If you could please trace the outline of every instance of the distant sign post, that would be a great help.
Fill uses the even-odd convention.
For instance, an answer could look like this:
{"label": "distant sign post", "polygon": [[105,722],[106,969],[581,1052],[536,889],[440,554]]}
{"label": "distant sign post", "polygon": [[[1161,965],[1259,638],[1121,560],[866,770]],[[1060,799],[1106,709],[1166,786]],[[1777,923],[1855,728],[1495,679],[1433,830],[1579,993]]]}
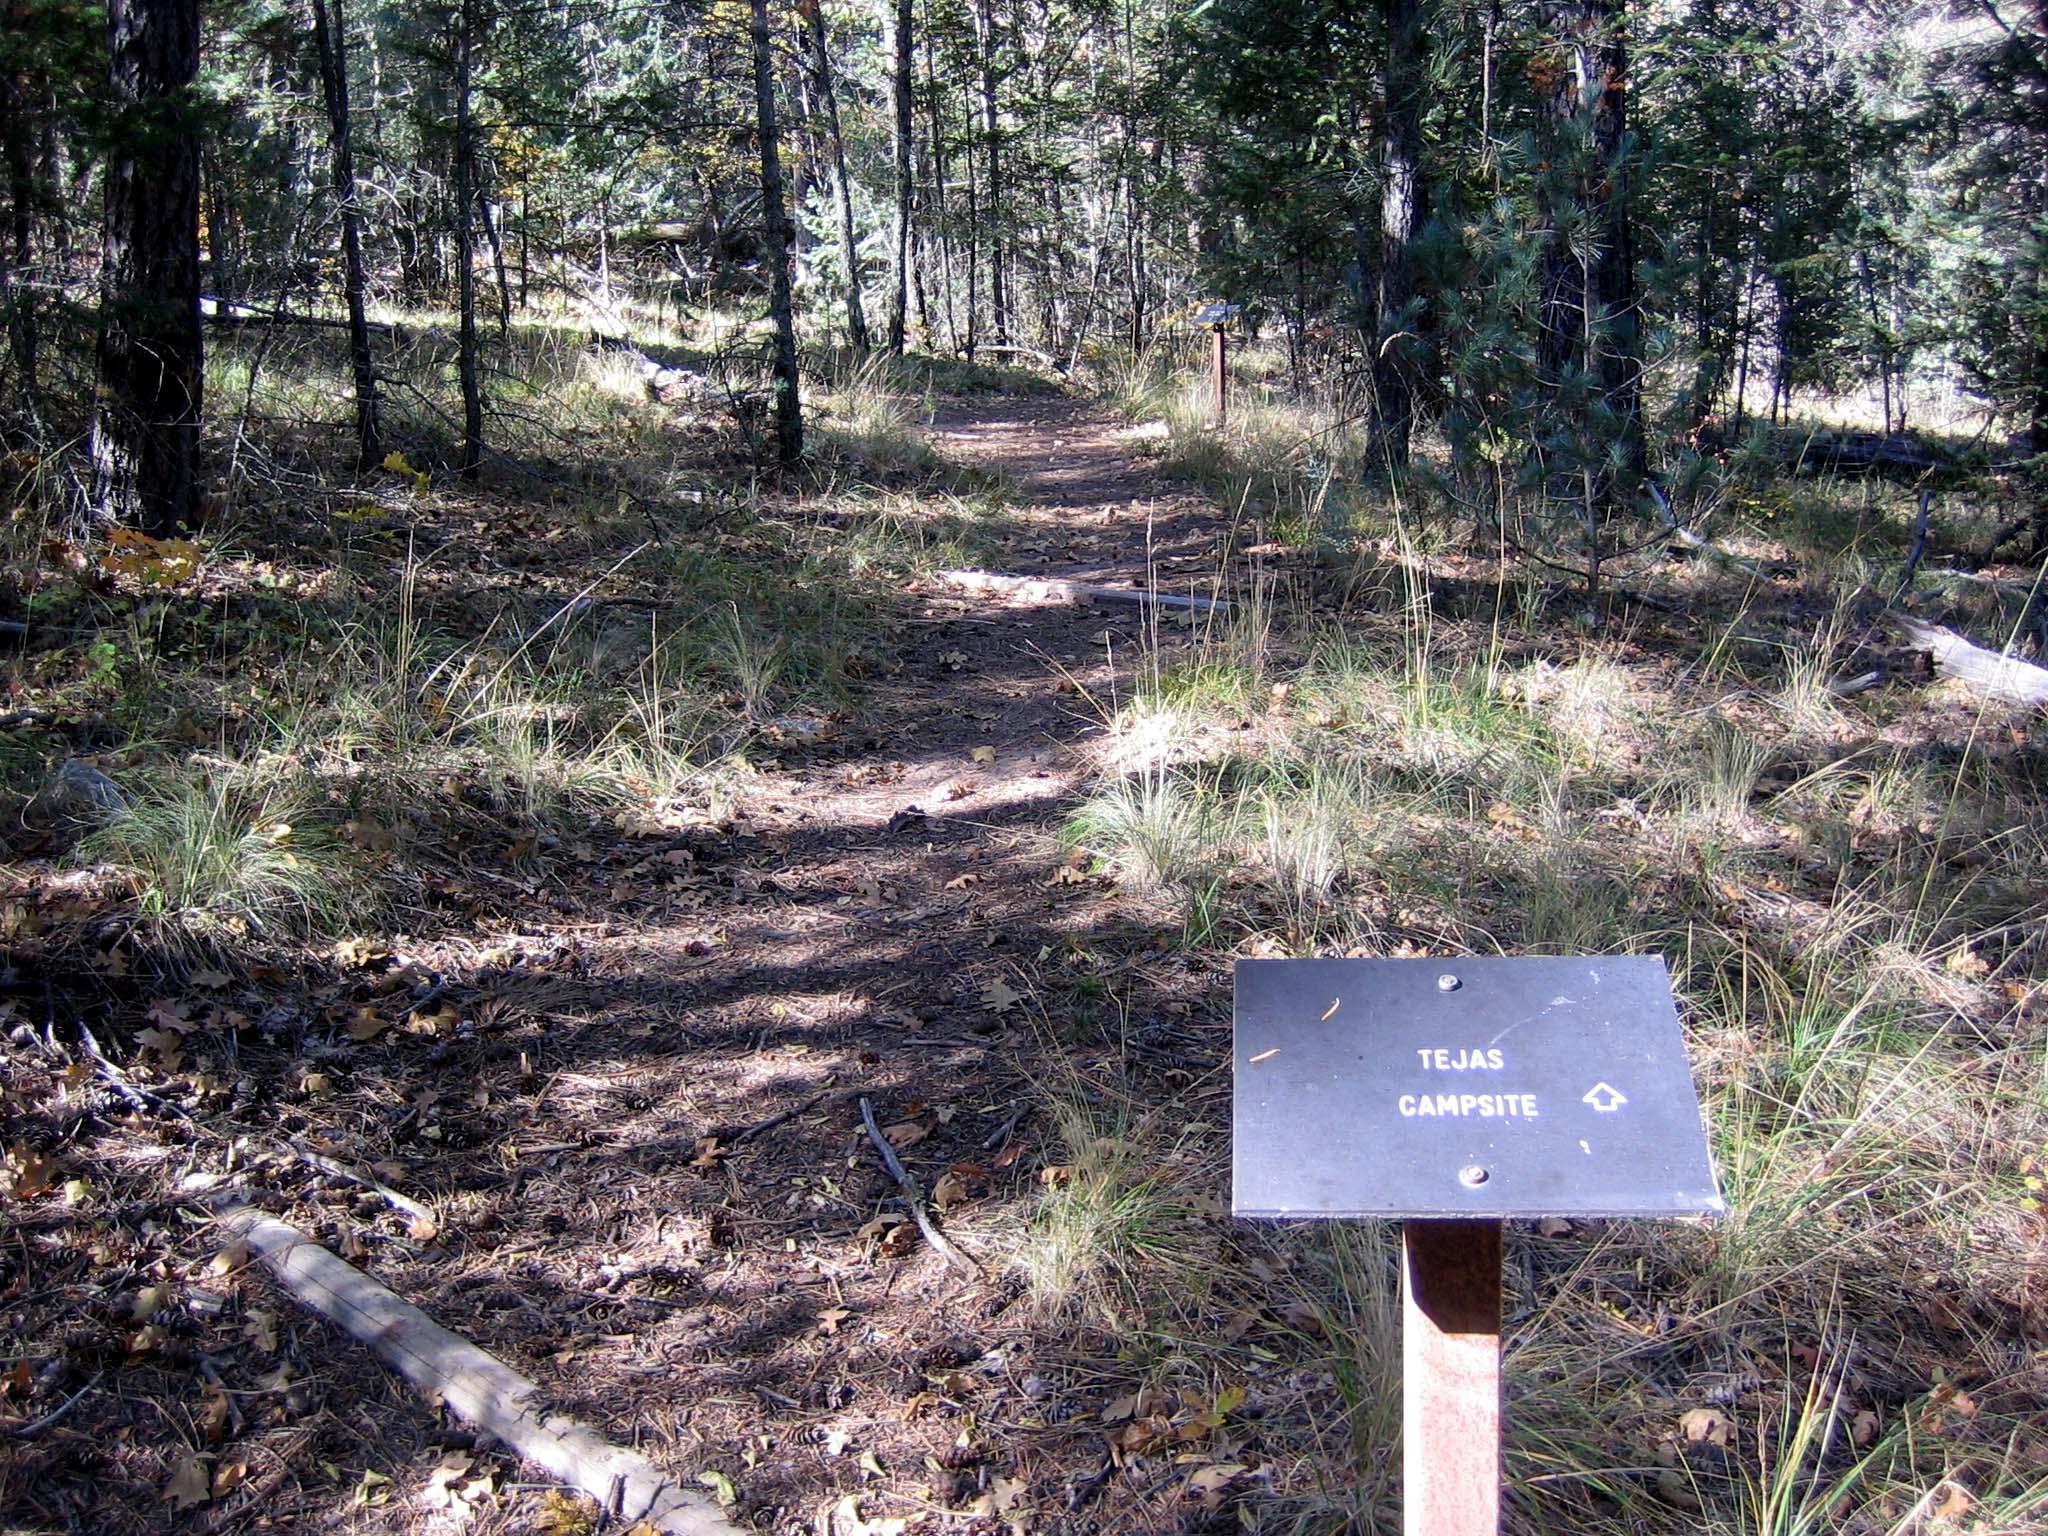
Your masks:
{"label": "distant sign post", "polygon": [[1499,1522],[1501,1220],[1553,1216],[1681,1217],[1722,1211],[1665,968],[1659,957],[1246,961],[1236,967],[1233,1207],[1237,1216],[1293,1218],[1389,1217],[1403,1220],[1404,1528],[1408,1536],[1495,1536]]}
{"label": "distant sign post", "polygon": [[1227,303],[1210,303],[1198,307],[1194,317],[1194,324],[1210,329],[1213,338],[1212,349],[1215,422],[1219,428],[1225,424],[1227,415],[1226,331],[1229,324],[1241,310],[1239,305]]}

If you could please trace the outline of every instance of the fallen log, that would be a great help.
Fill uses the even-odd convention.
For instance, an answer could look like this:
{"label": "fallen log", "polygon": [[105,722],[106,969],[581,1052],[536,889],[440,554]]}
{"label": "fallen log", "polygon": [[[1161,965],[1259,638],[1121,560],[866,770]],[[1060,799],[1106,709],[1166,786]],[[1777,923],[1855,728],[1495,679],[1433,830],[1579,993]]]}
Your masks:
{"label": "fallen log", "polygon": [[498,1437],[535,1466],[595,1499],[610,1518],[629,1526],[640,1521],[667,1536],[753,1536],[727,1518],[710,1499],[679,1486],[639,1453],[614,1446],[577,1419],[548,1409],[540,1386],[435,1322],[416,1307],[289,1225],[244,1204],[221,1210],[220,1225],[243,1242],[297,1299],[349,1334],[417,1388],[469,1424]]}
{"label": "fallen log", "polygon": [[[202,297],[200,305],[202,319],[215,326],[236,327],[273,325],[347,330],[351,324],[347,319],[261,308],[241,303]],[[388,322],[368,321],[365,328],[376,334],[389,335],[397,333],[400,327]]]}
{"label": "fallen log", "polygon": [[971,570],[949,570],[938,573],[942,579],[973,592],[1000,594],[1037,601],[1071,600],[1134,604],[1195,612],[1228,612],[1229,600],[1173,595],[1149,589],[1108,587],[1056,578],[1025,577]]}
{"label": "fallen log", "polygon": [[1930,654],[1938,675],[1945,673],[1984,693],[2010,701],[2035,706],[2048,706],[2048,670],[2012,655],[1983,647],[1950,629],[1889,608],[1885,614],[1894,620],[1911,645]]}
{"label": "fallen log", "polygon": [[[1944,673],[1991,696],[2033,706],[2048,706],[2048,670],[2012,655],[1983,647],[1955,631],[1886,605],[1879,615],[1895,622],[1911,646],[1930,655],[1937,677]],[[1649,485],[1668,536],[1688,548],[1728,562],[1758,577],[1765,574],[1679,523],[1664,489],[1653,480]],[[1929,498],[1923,491],[1916,519],[1916,538],[1894,601],[1903,594],[1924,551]],[[1830,687],[1839,696],[1852,696],[1878,684],[1869,673]]]}

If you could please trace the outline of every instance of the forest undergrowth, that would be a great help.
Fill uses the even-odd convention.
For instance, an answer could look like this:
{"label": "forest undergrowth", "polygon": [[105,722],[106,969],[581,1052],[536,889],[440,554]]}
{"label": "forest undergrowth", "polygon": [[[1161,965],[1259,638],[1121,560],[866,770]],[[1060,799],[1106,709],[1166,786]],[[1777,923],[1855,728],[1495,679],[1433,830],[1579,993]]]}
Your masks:
{"label": "forest undergrowth", "polygon": [[[1374,485],[1342,401],[1307,406],[1276,386],[1215,431],[1194,378],[1151,362],[1100,365],[1129,426],[1107,451],[1215,498],[1198,557],[1227,614],[1060,617],[1022,639],[968,602],[930,596],[944,569],[1061,562],[1092,516],[1137,581],[1155,558],[1101,490],[1045,514],[1013,476],[941,450],[933,419],[994,423],[1055,463],[1089,427],[1033,375],[926,361],[832,365],[807,469],[768,476],[753,377],[702,348],[623,350],[539,325],[514,337],[493,457],[475,486],[448,471],[448,425],[421,403],[381,469],[333,474],[346,423],[344,358],[245,342],[213,352],[221,506],[191,542],[98,542],[18,514],[4,556],[20,596],[0,754],[7,960],[0,1505],[29,1529],[598,1529],[599,1514],[418,1406],[211,1236],[204,1196],[237,1183],[525,1368],[762,1529],[856,1531],[1395,1530],[1399,1520],[1397,1237],[1387,1225],[1261,1226],[1228,1218],[1228,966],[1240,956],[1647,953],[1670,962],[1729,1216],[1706,1224],[1541,1221],[1508,1240],[1509,1530],[1925,1533],[2038,1530],[2048,1492],[2044,894],[2048,745],[2039,716],[1920,676],[1877,612],[1909,540],[1913,489],[1729,467],[1694,510],[1730,559],[1648,548],[1615,572],[1597,632],[1572,581],[1501,555],[1420,472],[1399,498]],[[958,1288],[908,1235],[850,1111],[870,1091],[987,1283]],[[2035,573],[1928,560],[1909,605],[1982,635],[2013,622]],[[998,717],[1032,694],[1056,696],[1077,768],[1054,774]],[[1944,489],[1936,549],[1979,544],[2002,510],[1988,489]],[[955,721],[939,791],[899,807],[919,763],[908,711]],[[443,393],[446,343],[423,325],[392,371]],[[656,399],[634,355],[689,372],[688,393]],[[770,951],[824,919],[861,923],[846,939]],[[803,830],[784,811],[815,791],[834,824]],[[391,1209],[379,1186],[412,1190],[430,1214]]]}
{"label": "forest undergrowth", "polygon": [[[1403,500],[1370,490],[1356,410],[1253,395],[1218,432],[1207,379],[1152,364],[1113,377],[1110,392],[1154,454],[1246,513],[1238,604],[1179,643],[1155,625],[1134,687],[1099,704],[1106,725],[1097,788],[1068,816],[1066,834],[1194,953],[1216,956],[1643,953],[1670,963],[1729,1216],[1667,1227],[1551,1219],[1510,1232],[1507,1305],[1510,1528],[1756,1532],[2028,1531],[2048,1517],[2042,1424],[2044,1098],[2044,738],[2039,714],[1888,666],[1886,687],[1843,690],[1891,650],[1881,611],[1910,540],[1914,493],[1874,481],[1762,475],[1737,460],[1717,476],[1704,519],[1729,560],[1662,550],[1629,563],[1604,632],[1587,634],[1576,584],[1529,563],[1503,564],[1419,475]],[[1295,1227],[1230,1238],[1201,1265],[1152,1253],[1113,1202],[1139,1193],[1163,1210],[1225,1189],[1229,1143],[1206,1077],[1179,1111],[1147,1104],[1157,1155],[1094,1171],[1077,1203],[1116,1258],[1060,1277],[1151,1336],[1162,1373],[1214,1372],[1226,1338],[1276,1315],[1321,1349],[1320,1376],[1296,1402],[1311,1462],[1272,1480],[1296,1528],[1393,1529],[1397,1520],[1398,1300],[1386,1227]],[[1907,605],[2006,642],[2040,572],[1919,571]],[[1948,548],[1973,549],[1996,524],[1997,495],[1975,485],[1943,495]],[[1191,1329],[1189,1294],[1215,1309]]]}

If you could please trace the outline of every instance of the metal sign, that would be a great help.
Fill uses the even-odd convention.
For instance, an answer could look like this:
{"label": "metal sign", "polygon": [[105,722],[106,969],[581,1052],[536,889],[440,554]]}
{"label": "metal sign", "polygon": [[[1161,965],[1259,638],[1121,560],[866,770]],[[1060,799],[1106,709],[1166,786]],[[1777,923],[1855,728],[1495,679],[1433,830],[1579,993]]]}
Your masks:
{"label": "metal sign", "polygon": [[1658,956],[1428,960],[1242,961],[1236,967],[1233,1208],[1238,1215],[1290,1217],[1680,1216],[1722,1211],[1664,962]]}
{"label": "metal sign", "polygon": [[1238,315],[1242,306],[1232,303],[1208,303],[1198,307],[1191,322],[1198,326],[1210,326],[1219,327],[1227,324]]}

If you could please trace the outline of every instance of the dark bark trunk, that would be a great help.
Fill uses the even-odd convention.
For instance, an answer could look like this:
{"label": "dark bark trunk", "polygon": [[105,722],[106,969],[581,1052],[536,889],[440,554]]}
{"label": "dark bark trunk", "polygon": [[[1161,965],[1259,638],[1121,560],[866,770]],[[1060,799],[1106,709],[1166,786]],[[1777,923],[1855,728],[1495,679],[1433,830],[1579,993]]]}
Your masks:
{"label": "dark bark trunk", "polygon": [[454,215],[459,311],[459,370],[464,412],[464,437],[458,467],[462,478],[473,482],[479,475],[483,452],[483,412],[476,318],[475,244],[477,185],[477,157],[472,86],[476,20],[471,0],[464,0],[457,19],[457,34],[454,43],[456,121],[454,155],[455,208]]}
{"label": "dark bark trunk", "polygon": [[338,207],[343,255],[344,293],[348,318],[359,466],[372,466],[383,459],[375,369],[366,311],[366,279],[360,232],[361,219],[353,157],[351,116],[348,96],[345,0],[312,0],[316,39],[326,111],[329,117],[333,188]]}
{"label": "dark bark trunk", "polygon": [[501,340],[508,338],[512,306],[510,283],[503,243],[499,232],[500,216],[493,211],[494,204],[491,196],[479,195],[477,205],[480,224],[490,252],[498,302],[499,335]]}
{"label": "dark bark trunk", "polygon": [[774,327],[772,373],[778,461],[786,468],[794,467],[802,457],[803,435],[793,311],[793,264],[789,221],[785,205],[775,98],[767,0],[751,0],[751,35],[766,249],[771,271],[771,316]]}
{"label": "dark bark trunk", "polygon": [[840,118],[830,67],[824,21],[819,0],[802,0],[800,7],[807,27],[816,87],[821,97],[827,125],[842,261],[846,274],[849,333],[855,354],[866,354],[870,341],[863,305],[858,250]]}
{"label": "dark bark trunk", "polygon": [[93,502],[101,515],[161,537],[198,522],[202,345],[199,315],[199,145],[191,90],[199,63],[199,0],[109,0],[108,17],[110,98],[116,114],[106,169],[97,406],[92,429]]}
{"label": "dark bark trunk", "polygon": [[887,342],[892,354],[901,355],[905,347],[908,272],[911,256],[911,220],[913,189],[913,101],[912,94],[914,35],[913,0],[894,0],[892,89],[895,174],[895,209],[892,235],[893,263]]}
{"label": "dark bark trunk", "polygon": [[1566,463],[1564,475],[1551,478],[1582,523],[1591,585],[1596,589],[1608,519],[1635,499],[1645,468],[1640,413],[1640,345],[1626,171],[1626,42],[1622,0],[1560,0],[1545,6],[1547,88],[1543,100],[1553,168],[1543,183],[1549,229],[1543,261],[1537,361],[1564,438],[1552,448]]}
{"label": "dark bark trunk", "polygon": [[1409,310],[1415,291],[1412,243],[1422,216],[1419,166],[1423,83],[1420,0],[1386,0],[1385,94],[1377,306],[1378,322],[1373,355],[1373,379],[1377,399],[1375,460],[1397,475],[1407,467],[1415,399],[1416,318]]}
{"label": "dark bark trunk", "polygon": [[7,249],[0,256],[0,307],[4,307],[16,388],[27,424],[36,439],[41,437],[38,373],[39,330],[32,288],[24,286],[32,277],[37,199],[31,153],[32,135],[26,82],[14,75],[0,76],[0,147],[4,147],[8,200]]}
{"label": "dark bark trunk", "polygon": [[1009,304],[1004,272],[1005,245],[1001,146],[995,65],[995,26],[991,0],[976,0],[974,14],[979,62],[979,85],[984,149],[986,212],[989,234],[988,268],[992,331],[995,345],[1009,344]]}

